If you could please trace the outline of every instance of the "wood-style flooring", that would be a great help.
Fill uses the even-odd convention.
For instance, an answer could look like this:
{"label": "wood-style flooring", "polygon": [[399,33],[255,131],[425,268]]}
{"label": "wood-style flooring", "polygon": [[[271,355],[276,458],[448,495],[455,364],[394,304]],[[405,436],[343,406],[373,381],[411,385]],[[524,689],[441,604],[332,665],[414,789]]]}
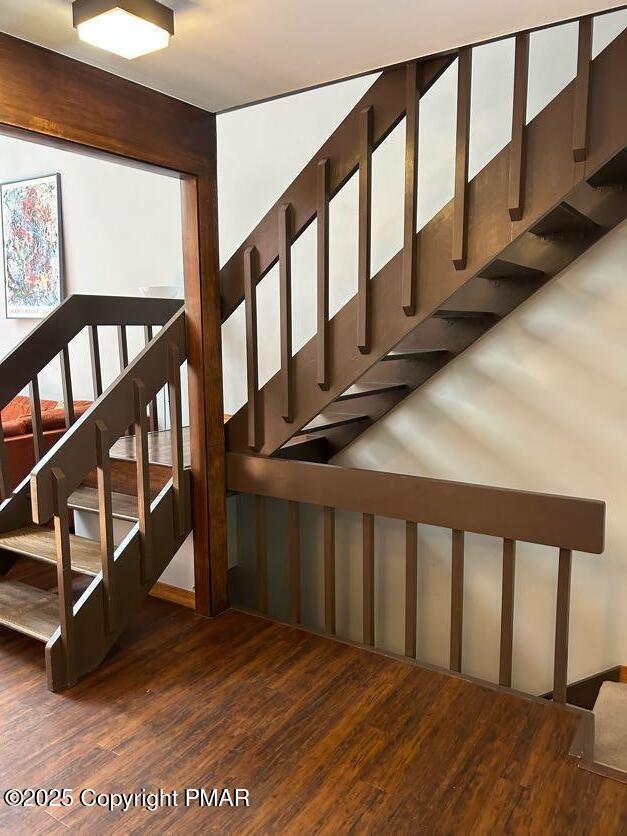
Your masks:
{"label": "wood-style flooring", "polygon": [[[99,792],[222,787],[242,787],[250,791],[251,808],[168,808],[111,813],[100,808],[10,809],[0,799],[0,832],[17,833],[171,833],[303,834],[318,833],[436,834],[499,833],[542,834],[618,834],[627,832],[627,786],[579,769],[568,753],[577,717],[551,706],[528,701],[241,613],[230,612],[213,621],[161,601],[149,600],[141,616],[103,666],[70,691],[57,696],[46,691],[42,645],[0,628],[0,789],[34,787],[94,788]],[[42,587],[48,567],[37,568]],[[11,573],[20,578],[19,564]]]}

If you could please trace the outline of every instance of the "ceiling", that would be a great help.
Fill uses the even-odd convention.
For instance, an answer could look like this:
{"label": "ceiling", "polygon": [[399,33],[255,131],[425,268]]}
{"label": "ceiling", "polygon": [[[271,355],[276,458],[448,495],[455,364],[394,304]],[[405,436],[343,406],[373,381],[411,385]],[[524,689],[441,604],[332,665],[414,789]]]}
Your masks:
{"label": "ceiling", "polygon": [[175,35],[168,50],[128,61],[80,42],[71,23],[71,0],[0,0],[0,30],[94,65],[215,112],[363,72],[422,55],[602,9],[621,6],[620,2],[585,0],[491,0],[382,0],[165,0],[175,11]]}

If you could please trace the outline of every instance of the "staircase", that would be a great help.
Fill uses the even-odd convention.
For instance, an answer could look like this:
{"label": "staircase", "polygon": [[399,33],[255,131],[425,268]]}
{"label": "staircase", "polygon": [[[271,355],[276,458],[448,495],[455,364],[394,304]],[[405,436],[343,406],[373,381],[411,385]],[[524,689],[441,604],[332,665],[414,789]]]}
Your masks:
{"label": "staircase", "polygon": [[[627,112],[621,100],[627,54],[627,34],[625,30],[592,62],[590,17],[579,24],[579,60],[577,77],[529,123],[525,126],[528,33],[517,36],[512,141],[468,183],[467,179],[472,48],[385,71],[221,270],[224,319],[244,300],[246,309],[248,401],[226,424],[227,450],[273,455],[300,432],[325,440],[327,457],[336,453],[557,274],[627,216]],[[418,113],[420,98],[455,60],[458,72],[456,196],[423,228],[415,234]],[[406,114],[405,246],[375,275],[370,278],[371,154]],[[329,278],[329,201],[357,170],[359,174],[359,291],[332,319],[328,318]],[[317,217],[318,332],[293,356],[291,333],[292,304],[290,247]],[[281,369],[260,389],[257,382],[256,285],[278,260],[280,273]]]}
{"label": "staircase", "polygon": [[[145,598],[191,530],[190,478],[181,422],[181,365],[186,358],[185,315],[180,303],[167,300],[72,296],[41,324],[0,365],[0,402],[4,406],[27,385],[30,389],[36,453],[42,450],[38,373],[59,355],[65,401],[67,430],[55,446],[38,461],[29,478],[9,492],[4,439],[0,439],[0,624],[44,643],[48,688],[56,691],[70,686],[99,664],[141,606]],[[85,327],[89,333],[95,403],[77,420],[73,420],[69,344]],[[103,393],[98,327],[117,326],[121,373]],[[12,577],[11,568],[17,557],[56,567],[57,589],[42,589]],[[96,541],[72,533],[72,511],[98,513],[100,536]],[[169,391],[170,431],[158,433],[156,395],[166,385]],[[127,328],[143,326],[147,347],[129,364]],[[116,547],[113,528],[115,519],[133,524],[129,534]]]}

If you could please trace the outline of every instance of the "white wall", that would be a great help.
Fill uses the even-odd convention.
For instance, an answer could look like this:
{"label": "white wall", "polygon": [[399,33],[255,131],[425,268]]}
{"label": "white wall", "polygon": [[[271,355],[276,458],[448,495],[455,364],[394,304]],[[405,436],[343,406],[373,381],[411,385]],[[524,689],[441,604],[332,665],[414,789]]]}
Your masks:
{"label": "white wall", "polygon": [[[620,516],[625,503],[625,468],[613,451],[621,447],[626,400],[623,380],[626,352],[623,323],[627,299],[624,283],[627,227],[615,231],[453,364],[361,437],[335,460],[339,464],[605,499],[608,503],[608,546],[603,558],[576,555],[573,585],[571,676],[576,677],[626,660],[627,622],[621,612],[627,584],[627,532]],[[220,157],[220,204],[224,261],[321,142],[307,144],[311,123],[318,125],[315,92],[300,111],[298,96],[291,100],[297,119],[288,110],[265,112],[266,105],[221,117],[218,127],[220,142],[236,143],[237,167]],[[521,546],[516,593],[514,685],[532,691],[545,691],[551,684],[557,555],[541,547]],[[500,545],[493,539],[467,536],[465,670],[494,680],[498,672],[498,620],[500,613]],[[472,95],[470,177],[480,170],[508,141],[511,129],[513,43],[511,39],[474,50]],[[456,70],[454,66],[421,101],[418,225],[422,227],[453,195]],[[447,663],[450,598],[450,533],[424,527],[420,533],[419,654],[437,665]],[[403,123],[376,152],[373,159],[373,273],[402,247]],[[386,648],[403,651],[404,526],[396,521],[376,522],[377,643]],[[528,119],[532,118],[575,76],[577,27],[569,25],[533,34],[531,39]],[[357,515],[337,515],[337,598],[339,634],[358,639],[361,635],[361,522]],[[333,201],[331,216],[331,292],[337,308],[356,291],[357,195],[355,177]],[[295,352],[315,331],[315,228],[294,245],[293,283]],[[303,578],[305,622],[322,626],[321,518],[317,509],[303,508]],[[278,370],[278,285],[272,273],[259,286],[260,382]],[[243,312],[241,307],[224,328],[225,398],[231,412],[246,398]],[[270,502],[270,610],[279,617],[287,616],[284,507]],[[238,594],[250,595],[253,580],[250,502],[240,499],[240,560]],[[594,34],[595,55],[627,24],[626,12],[596,19]],[[345,86],[346,99],[333,102],[346,112],[364,88]],[[236,206],[250,209],[239,224]],[[260,172],[273,171],[273,185]]]}

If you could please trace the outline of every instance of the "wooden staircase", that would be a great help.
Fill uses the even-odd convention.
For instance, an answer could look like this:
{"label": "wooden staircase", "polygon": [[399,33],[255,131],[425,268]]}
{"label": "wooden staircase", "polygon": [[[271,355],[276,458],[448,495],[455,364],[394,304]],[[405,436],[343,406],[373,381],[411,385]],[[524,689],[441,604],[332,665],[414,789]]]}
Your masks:
{"label": "wooden staircase", "polygon": [[[627,216],[627,118],[622,89],[627,61],[627,30],[617,37],[595,60],[591,61],[591,18],[581,19],[578,77],[525,126],[528,33],[517,36],[512,141],[468,183],[467,178],[469,87],[472,49],[385,71],[221,270],[224,319],[245,300],[248,371],[248,401],[226,425],[227,450],[273,456],[293,437],[303,432],[326,438],[328,455],[333,455],[500,321]],[[419,232],[415,234],[417,142],[419,99],[438,80],[443,70],[458,59],[457,173],[455,197]],[[406,114],[405,247],[370,279],[371,160],[373,151]],[[359,281],[357,294],[329,321],[329,202],[354,172],[359,171]],[[291,245],[317,217],[318,332],[294,355],[291,338],[292,296]],[[260,389],[257,382],[256,285],[278,260],[280,273],[281,369]]]}
{"label": "wooden staircase", "polygon": [[[37,373],[60,354],[65,393],[73,391],[67,344],[85,327],[90,331],[95,402],[76,422],[67,414],[67,431],[57,444],[38,462],[29,478],[11,492],[6,490],[4,439],[0,439],[0,624],[44,643],[49,689],[61,691],[99,664],[140,607],[145,598],[191,530],[190,477],[181,421],[180,366],[186,357],[185,316],[179,302],[71,296],[0,364],[0,401],[5,404],[30,382],[33,425],[40,426]],[[98,326],[117,324],[120,350],[120,375],[103,394],[98,333]],[[57,589],[41,589],[11,577],[11,567],[17,557],[56,567]],[[100,535],[97,541],[71,533],[73,510],[98,514]],[[171,429],[166,433],[150,434],[159,427],[155,399],[162,387],[168,386]],[[146,347],[131,363],[128,359],[126,328],[140,325],[146,327]],[[132,524],[129,534],[116,546],[112,524],[118,519]],[[167,462],[159,448],[165,435],[168,439]],[[154,337],[153,326],[162,326]]]}

